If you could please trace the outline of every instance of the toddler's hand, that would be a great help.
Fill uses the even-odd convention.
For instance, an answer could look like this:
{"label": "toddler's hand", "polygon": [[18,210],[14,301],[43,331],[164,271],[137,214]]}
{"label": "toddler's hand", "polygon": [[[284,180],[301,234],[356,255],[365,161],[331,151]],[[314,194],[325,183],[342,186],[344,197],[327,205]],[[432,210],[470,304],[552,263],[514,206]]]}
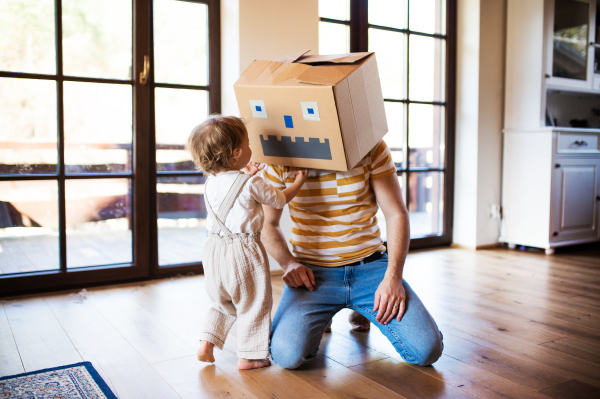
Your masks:
{"label": "toddler's hand", "polygon": [[250,161],[242,170],[243,173],[250,175],[254,175],[261,170],[264,169],[265,165]]}
{"label": "toddler's hand", "polygon": [[299,184],[303,184],[306,181],[308,176],[308,172],[307,169],[302,170],[298,171],[295,177],[295,182],[296,182],[300,181],[301,183]]}

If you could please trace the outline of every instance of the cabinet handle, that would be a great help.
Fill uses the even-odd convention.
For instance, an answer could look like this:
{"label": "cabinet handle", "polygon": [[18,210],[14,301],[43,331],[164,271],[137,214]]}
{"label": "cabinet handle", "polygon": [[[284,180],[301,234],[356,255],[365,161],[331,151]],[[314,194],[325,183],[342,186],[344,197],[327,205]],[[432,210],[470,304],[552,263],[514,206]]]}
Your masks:
{"label": "cabinet handle", "polygon": [[600,201],[600,195],[598,196],[596,196],[596,200],[599,201]]}
{"label": "cabinet handle", "polygon": [[557,163],[555,164],[555,168],[560,168],[561,166],[561,164]]}
{"label": "cabinet handle", "polygon": [[589,144],[585,141],[575,141],[574,144],[581,147],[587,147],[588,145]]}
{"label": "cabinet handle", "polygon": [[594,46],[595,44],[595,42],[590,42],[590,46]]}
{"label": "cabinet handle", "polygon": [[558,232],[554,232],[553,235],[553,236],[557,236],[560,234]]}

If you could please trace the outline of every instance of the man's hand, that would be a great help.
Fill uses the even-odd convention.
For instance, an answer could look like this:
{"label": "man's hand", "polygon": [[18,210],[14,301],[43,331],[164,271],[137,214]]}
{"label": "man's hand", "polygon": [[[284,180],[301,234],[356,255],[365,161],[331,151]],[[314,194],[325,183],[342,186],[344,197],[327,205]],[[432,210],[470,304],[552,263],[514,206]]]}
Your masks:
{"label": "man's hand", "polygon": [[261,170],[264,169],[265,165],[250,161],[241,171],[246,174],[250,175],[254,175]]}
{"label": "man's hand", "polygon": [[294,288],[298,287],[305,286],[311,291],[312,291],[315,284],[314,274],[310,268],[301,264],[297,262],[289,264],[283,276],[283,280],[285,284],[289,286]]}
{"label": "man's hand", "polygon": [[399,322],[401,320],[405,311],[405,292],[401,279],[390,278],[386,276],[380,284],[375,294],[375,298],[373,312],[378,311],[376,319],[380,324],[388,324],[396,315]]}

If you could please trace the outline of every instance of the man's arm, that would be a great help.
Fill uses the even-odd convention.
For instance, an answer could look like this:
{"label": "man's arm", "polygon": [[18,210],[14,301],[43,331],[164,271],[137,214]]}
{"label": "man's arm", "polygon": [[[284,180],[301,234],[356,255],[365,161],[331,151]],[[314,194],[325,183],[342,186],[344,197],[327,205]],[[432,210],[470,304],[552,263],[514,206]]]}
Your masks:
{"label": "man's arm", "polygon": [[372,180],[371,184],[378,203],[385,217],[387,232],[388,254],[389,258],[387,271],[375,294],[375,306],[373,311],[378,311],[376,318],[381,324],[387,324],[396,316],[399,322],[405,311],[405,293],[402,284],[402,279],[404,264],[408,251],[410,240],[409,215],[403,200],[401,191],[396,173],[387,177],[377,180]]}
{"label": "man's arm", "polygon": [[262,241],[270,255],[274,257],[284,271],[283,280],[285,284],[291,287],[299,287],[303,285],[312,291],[315,282],[313,273],[311,269],[299,263],[293,256],[289,250],[284,236],[279,224],[283,210],[270,207],[265,205],[263,206],[264,216],[264,221],[262,233],[263,239]]}

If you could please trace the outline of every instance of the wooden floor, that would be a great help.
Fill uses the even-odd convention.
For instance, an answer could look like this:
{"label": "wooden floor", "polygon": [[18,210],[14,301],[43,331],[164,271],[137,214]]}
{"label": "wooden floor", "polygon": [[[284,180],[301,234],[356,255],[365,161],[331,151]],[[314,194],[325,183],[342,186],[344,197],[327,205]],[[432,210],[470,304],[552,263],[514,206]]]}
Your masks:
{"label": "wooden floor", "polygon": [[[224,351],[217,351],[215,365],[202,364],[195,359],[199,324],[208,305],[202,276],[179,278],[91,289],[82,293],[64,293],[3,299],[0,311],[0,376],[9,375],[87,360],[91,361],[119,398],[201,398],[205,397],[260,398],[426,398],[453,397],[507,398],[600,398],[600,246],[564,250],[551,257],[538,253],[498,249],[475,252],[461,249],[445,249],[411,252],[407,261],[405,277],[432,313],[444,335],[445,350],[442,358],[431,367],[422,368],[403,362],[376,327],[368,333],[351,333],[344,310],[334,318],[333,332],[324,337],[317,359],[298,370],[288,371],[276,365],[263,369],[240,372],[236,367],[236,348],[235,326]],[[273,278],[276,304],[283,288],[280,275]]]}

